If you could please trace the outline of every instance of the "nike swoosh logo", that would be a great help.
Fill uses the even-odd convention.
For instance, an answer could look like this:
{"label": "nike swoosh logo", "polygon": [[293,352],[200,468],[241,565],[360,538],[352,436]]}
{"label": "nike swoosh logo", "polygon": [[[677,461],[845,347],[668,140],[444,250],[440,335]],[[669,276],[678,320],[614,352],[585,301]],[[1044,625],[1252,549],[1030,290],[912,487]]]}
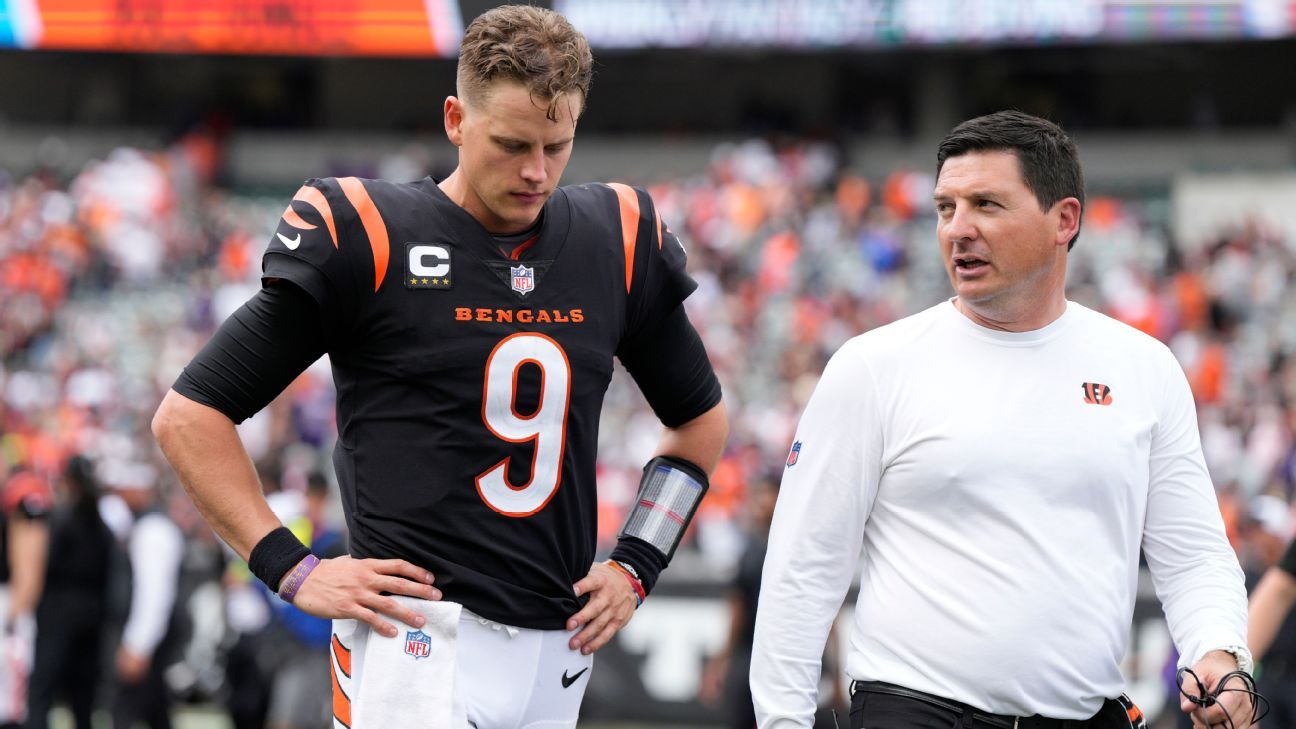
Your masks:
{"label": "nike swoosh logo", "polygon": [[289,250],[296,250],[301,242],[301,235],[299,232],[296,237],[292,239],[285,236],[281,233],[276,233],[277,236]]}
{"label": "nike swoosh logo", "polygon": [[561,680],[564,689],[569,687],[585,673],[588,670],[588,666],[574,675],[569,677],[565,669]]}

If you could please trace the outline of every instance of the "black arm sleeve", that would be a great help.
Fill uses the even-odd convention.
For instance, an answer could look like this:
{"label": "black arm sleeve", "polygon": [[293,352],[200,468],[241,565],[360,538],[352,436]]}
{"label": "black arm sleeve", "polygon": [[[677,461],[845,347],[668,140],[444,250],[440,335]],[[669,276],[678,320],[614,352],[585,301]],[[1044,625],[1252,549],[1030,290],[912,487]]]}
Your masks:
{"label": "black arm sleeve", "polygon": [[618,355],[656,415],[666,427],[677,427],[703,414],[715,406],[721,400],[721,388],[700,338],[680,304],[653,331],[637,336],[623,344]]}
{"label": "black arm sleeve", "polygon": [[240,423],[266,406],[299,375],[326,351],[319,306],[312,297],[296,285],[281,280],[263,288],[223,323],[212,338],[187,366],[173,385],[174,390],[184,396],[222,412],[236,423]]}
{"label": "black arm sleeve", "polygon": [[1277,566],[1282,569],[1294,577],[1296,577],[1296,538],[1289,545],[1284,555]]}

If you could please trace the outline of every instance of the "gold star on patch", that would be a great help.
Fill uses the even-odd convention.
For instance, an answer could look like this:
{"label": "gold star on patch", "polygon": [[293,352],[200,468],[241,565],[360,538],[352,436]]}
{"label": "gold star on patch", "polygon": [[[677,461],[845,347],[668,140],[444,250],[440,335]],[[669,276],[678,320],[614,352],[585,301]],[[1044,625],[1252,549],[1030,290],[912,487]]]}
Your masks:
{"label": "gold star on patch", "polygon": [[421,281],[421,283],[425,285],[429,283],[429,281],[427,278],[423,278]]}
{"label": "gold star on patch", "polygon": [[410,284],[416,284],[418,283],[418,279],[415,278],[411,278],[410,280]]}

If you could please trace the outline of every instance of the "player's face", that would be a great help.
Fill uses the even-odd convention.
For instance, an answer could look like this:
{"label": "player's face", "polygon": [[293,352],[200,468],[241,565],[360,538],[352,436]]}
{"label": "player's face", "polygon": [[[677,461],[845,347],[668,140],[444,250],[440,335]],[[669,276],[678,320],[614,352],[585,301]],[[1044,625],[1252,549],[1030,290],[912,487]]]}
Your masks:
{"label": "player's face", "polygon": [[1066,245],[1077,230],[1079,203],[1074,197],[1063,200],[1044,211],[1033,192],[1025,185],[1016,153],[1008,151],[974,152],[946,159],[934,190],[938,237],[943,261],[959,301],[992,322],[1016,322],[1061,296],[1065,280]]}
{"label": "player's face", "polygon": [[558,100],[556,121],[547,118],[547,101],[533,98],[524,86],[515,82],[496,81],[482,94],[471,99],[447,98],[445,113],[447,135],[460,148],[457,193],[450,195],[491,233],[511,233],[523,230],[535,222],[543,206],[556,187],[570,157],[578,114],[581,107],[579,92],[567,92]]}

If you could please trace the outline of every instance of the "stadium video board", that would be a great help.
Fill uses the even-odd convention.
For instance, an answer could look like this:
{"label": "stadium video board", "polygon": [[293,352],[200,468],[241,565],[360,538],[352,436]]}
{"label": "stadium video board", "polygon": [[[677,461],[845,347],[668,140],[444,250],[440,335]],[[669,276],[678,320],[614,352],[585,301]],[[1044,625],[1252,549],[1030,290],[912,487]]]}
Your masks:
{"label": "stadium video board", "polygon": [[58,50],[295,55],[300,56],[378,56],[455,57],[464,27],[458,0],[0,0],[0,47]]}
{"label": "stadium video board", "polygon": [[649,47],[826,49],[991,44],[1039,45],[1061,42],[1110,42],[1152,40],[1233,39],[1289,36],[1296,32],[1296,1],[1288,0],[556,0],[553,5],[585,33],[594,47],[631,49]]}
{"label": "stadium video board", "polygon": [[[552,5],[583,31],[596,49],[681,48],[761,48],[794,50],[871,49],[973,45],[1045,45],[1054,43],[1266,38],[1296,35],[1296,0],[552,0]],[[366,56],[455,57],[466,19],[492,3],[466,0],[0,0],[0,48],[101,51]]]}

